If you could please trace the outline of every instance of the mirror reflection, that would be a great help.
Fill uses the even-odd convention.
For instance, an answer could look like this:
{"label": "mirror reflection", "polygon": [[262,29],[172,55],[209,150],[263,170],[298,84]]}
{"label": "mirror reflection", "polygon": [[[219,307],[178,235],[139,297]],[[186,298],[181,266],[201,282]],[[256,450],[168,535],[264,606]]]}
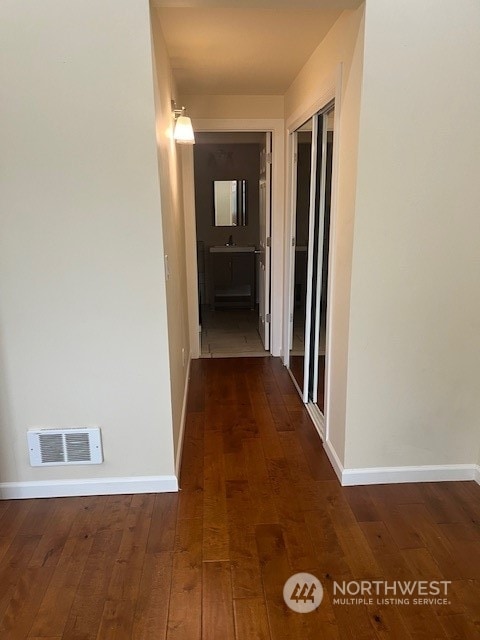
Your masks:
{"label": "mirror reflection", "polygon": [[296,190],[295,213],[295,247],[294,270],[293,315],[293,334],[291,338],[290,369],[299,387],[303,389],[304,375],[306,298],[307,286],[307,256],[309,229],[310,192],[311,170],[312,129],[313,120],[309,119],[306,123],[299,128],[295,134],[296,152]]}
{"label": "mirror reflection", "polygon": [[213,182],[214,190],[214,226],[246,226],[247,222],[247,180],[223,180]]}
{"label": "mirror reflection", "polygon": [[318,334],[318,368],[316,398],[316,403],[320,410],[324,412],[325,363],[326,343],[326,329],[328,282],[328,274],[330,231],[332,183],[333,155],[334,129],[334,108],[324,115],[324,122],[326,126],[325,171],[324,204],[323,245],[321,264],[318,269],[321,270],[320,307],[319,311]]}

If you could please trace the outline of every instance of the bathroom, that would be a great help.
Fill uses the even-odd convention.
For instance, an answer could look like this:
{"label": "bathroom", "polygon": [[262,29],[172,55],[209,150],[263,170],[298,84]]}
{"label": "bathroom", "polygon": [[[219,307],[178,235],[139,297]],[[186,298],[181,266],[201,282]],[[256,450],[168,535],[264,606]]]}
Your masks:
{"label": "bathroom", "polygon": [[[263,335],[261,312],[264,307],[260,299],[264,285],[260,280],[265,277],[262,262],[261,221],[262,163],[264,175],[266,171],[265,152],[266,133],[258,132],[197,133],[194,152],[195,197],[199,305],[202,357],[223,357],[243,355],[249,356],[268,355]],[[230,217],[219,210],[225,188],[233,194],[235,212]],[[266,217],[267,213],[263,205],[262,215]]]}

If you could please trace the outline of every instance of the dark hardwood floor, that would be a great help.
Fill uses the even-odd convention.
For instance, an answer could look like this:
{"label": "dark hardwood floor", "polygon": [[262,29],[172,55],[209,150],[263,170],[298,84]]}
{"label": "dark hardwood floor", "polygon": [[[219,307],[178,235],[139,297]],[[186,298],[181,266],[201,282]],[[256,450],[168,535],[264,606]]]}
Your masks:
{"label": "dark hardwood floor", "polygon": [[[177,494],[94,497],[0,502],[0,639],[86,640],[100,639],[190,640],[455,639],[480,638],[480,487],[472,482],[419,484],[342,488],[334,475],[318,437],[280,360],[271,358],[223,360],[210,359],[193,361],[181,479],[182,491]],[[334,605],[333,581],[358,580],[449,580],[448,605]],[[282,595],[284,580],[299,571],[309,571],[321,579],[325,594],[320,607],[310,614],[293,613],[285,606]]]}

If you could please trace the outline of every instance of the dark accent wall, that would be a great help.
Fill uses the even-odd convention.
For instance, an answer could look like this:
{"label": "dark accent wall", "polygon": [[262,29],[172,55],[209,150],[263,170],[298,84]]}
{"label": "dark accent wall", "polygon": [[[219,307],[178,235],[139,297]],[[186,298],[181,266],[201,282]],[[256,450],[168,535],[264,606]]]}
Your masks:
{"label": "dark accent wall", "polygon": [[[201,302],[207,302],[209,287],[209,246],[226,245],[231,234],[236,245],[258,245],[259,239],[259,185],[260,163],[260,145],[255,143],[232,143],[230,144],[196,144],[194,148],[195,195],[197,241],[200,253],[199,264],[204,263],[206,271],[203,275],[199,267],[199,283],[205,285]],[[246,179],[248,199],[247,212],[247,227],[215,227],[213,223],[213,180],[232,180],[234,179]]]}

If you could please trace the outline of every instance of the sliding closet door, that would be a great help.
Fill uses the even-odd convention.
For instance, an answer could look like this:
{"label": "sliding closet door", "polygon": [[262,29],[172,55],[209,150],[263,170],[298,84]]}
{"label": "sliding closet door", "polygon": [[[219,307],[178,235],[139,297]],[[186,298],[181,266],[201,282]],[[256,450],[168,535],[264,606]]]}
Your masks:
{"label": "sliding closet door", "polygon": [[324,398],[326,357],[326,332],[327,310],[328,280],[329,255],[330,245],[330,231],[332,188],[334,120],[334,110],[333,108],[324,115],[324,137],[323,141],[324,175],[324,182],[323,229],[322,250],[318,255],[318,262],[317,267],[319,275],[317,279],[317,299],[319,303],[316,310],[316,327],[315,334],[316,338],[315,353],[316,366],[311,399],[324,414]]}
{"label": "sliding closet door", "polygon": [[317,303],[317,277],[318,273],[317,264],[317,256],[319,249],[319,224],[322,178],[322,154],[323,118],[318,115],[313,116],[312,137],[311,171],[310,190],[309,229],[307,268],[307,287],[305,333],[304,383],[303,392],[303,401],[307,402],[311,399],[315,365],[315,360],[313,353],[315,346],[315,311]]}
{"label": "sliding closet door", "polygon": [[[296,152],[295,236],[294,240],[295,252],[291,349],[290,354],[290,369],[301,391],[304,402],[317,404],[320,410],[324,410],[324,390],[326,318],[331,189],[333,136],[333,105],[314,116],[293,135]],[[306,159],[306,150],[309,154],[309,166]],[[302,138],[306,147],[302,150]]]}
{"label": "sliding closet door", "polygon": [[313,267],[312,276],[312,303],[310,308],[311,324],[310,333],[308,389],[303,400],[317,405],[321,412],[324,413],[325,356],[328,272],[330,224],[331,190],[333,146],[333,106],[318,115],[319,120],[316,161],[316,182],[314,226],[312,250]]}
{"label": "sliding closet door", "polygon": [[307,289],[307,261],[309,237],[310,195],[312,156],[312,135],[313,119],[310,119],[293,134],[294,192],[293,196],[295,220],[293,230],[294,257],[293,262],[293,292],[291,306],[290,354],[289,360],[291,372],[299,388],[303,390],[304,384],[305,331]]}

